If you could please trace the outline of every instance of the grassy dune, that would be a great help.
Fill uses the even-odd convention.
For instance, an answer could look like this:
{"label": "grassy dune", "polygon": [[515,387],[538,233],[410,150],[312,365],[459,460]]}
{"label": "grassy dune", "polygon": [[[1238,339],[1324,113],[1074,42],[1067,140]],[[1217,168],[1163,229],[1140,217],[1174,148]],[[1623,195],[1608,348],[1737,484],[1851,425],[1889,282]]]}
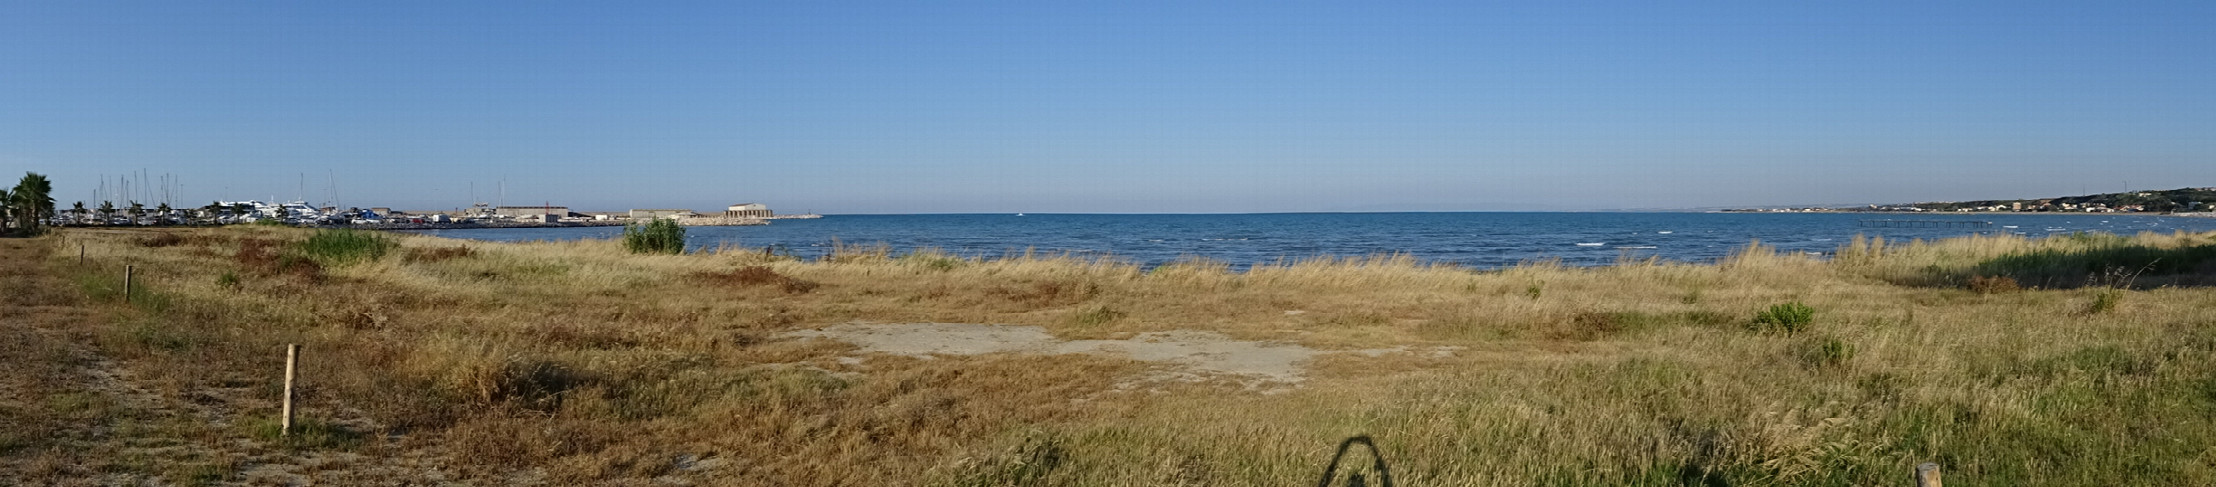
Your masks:
{"label": "grassy dune", "polygon": [[[615,241],[497,244],[400,235],[323,233],[277,228],[164,231],[75,230],[6,244],[5,364],[0,366],[0,475],[39,483],[219,483],[294,477],[339,484],[401,480],[542,484],[683,482],[742,485],[1286,485],[1313,482],[1343,437],[1373,434],[1401,485],[1865,485],[1902,483],[1917,462],[1941,463],[1950,485],[2216,485],[2216,317],[2216,234],[1964,238],[1933,242],[1853,241],[1827,261],[1751,246],[1713,266],[1634,260],[1599,269],[1540,262],[1487,272],[1421,264],[1408,256],[1300,259],[1231,272],[1221,263],[1194,260],[1149,270],[1115,261],[1046,255],[988,259],[853,246],[811,263],[741,247],[684,255],[632,255]],[[852,322],[1008,323],[1043,326],[1061,339],[1120,338],[1147,331],[1200,330],[1329,350],[1422,347],[1454,353],[1324,354],[1298,389],[1269,395],[1218,382],[1149,382],[1156,364],[1098,356],[989,355],[924,359],[879,355],[855,364],[844,344],[779,338],[782,332]],[[280,439],[272,422],[283,343],[306,345],[306,434]],[[133,303],[121,304],[120,269],[138,268]]]}

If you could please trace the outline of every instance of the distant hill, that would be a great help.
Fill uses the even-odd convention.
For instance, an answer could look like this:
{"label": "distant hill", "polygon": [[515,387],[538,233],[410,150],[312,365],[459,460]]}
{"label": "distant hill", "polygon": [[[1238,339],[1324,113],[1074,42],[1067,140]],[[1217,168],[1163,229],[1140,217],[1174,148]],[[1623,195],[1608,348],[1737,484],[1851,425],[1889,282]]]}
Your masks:
{"label": "distant hill", "polygon": [[1953,202],[1925,202],[1908,205],[1878,207],[1887,210],[1912,211],[1976,212],[1983,211],[2076,212],[2199,212],[2216,211],[2216,186],[2155,191],[2143,191],[2034,199],[1988,200]]}

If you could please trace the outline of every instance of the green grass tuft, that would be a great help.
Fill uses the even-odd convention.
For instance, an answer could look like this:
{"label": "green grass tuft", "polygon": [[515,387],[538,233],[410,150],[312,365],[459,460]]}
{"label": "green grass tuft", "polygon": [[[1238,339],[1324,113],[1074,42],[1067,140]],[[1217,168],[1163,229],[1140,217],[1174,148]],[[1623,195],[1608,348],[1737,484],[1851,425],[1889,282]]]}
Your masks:
{"label": "green grass tuft", "polygon": [[396,247],[397,243],[391,237],[372,231],[347,229],[321,230],[297,245],[297,251],[326,267],[331,267],[379,259]]}
{"label": "green grass tuft", "polygon": [[1759,331],[1771,332],[1794,333],[1801,331],[1812,323],[1815,310],[1804,304],[1796,301],[1774,305],[1757,313],[1754,320],[1755,328]]}
{"label": "green grass tuft", "polygon": [[649,222],[626,224],[623,233],[623,245],[629,252],[641,254],[680,254],[684,251],[686,237],[684,228],[673,219],[656,219]]}
{"label": "green grass tuft", "polygon": [[2087,306],[2086,314],[2100,314],[2113,311],[2120,303],[2123,297],[2123,290],[2111,288],[2102,290],[2094,295],[2094,300]]}

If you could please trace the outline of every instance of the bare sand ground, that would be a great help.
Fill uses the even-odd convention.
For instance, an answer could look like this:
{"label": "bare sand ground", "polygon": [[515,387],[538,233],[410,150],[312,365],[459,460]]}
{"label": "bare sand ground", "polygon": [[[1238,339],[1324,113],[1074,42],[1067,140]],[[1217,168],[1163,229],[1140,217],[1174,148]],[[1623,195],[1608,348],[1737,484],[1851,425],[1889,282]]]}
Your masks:
{"label": "bare sand ground", "polygon": [[1141,333],[1122,340],[1060,340],[1038,326],[943,323],[883,324],[854,323],[786,333],[786,338],[829,339],[857,345],[860,352],[925,357],[936,355],[968,355],[1007,353],[1052,355],[1067,354],[1098,354],[1173,365],[1173,378],[1196,380],[1212,376],[1242,380],[1251,388],[1277,389],[1302,382],[1305,364],[1321,354],[1352,353],[1375,356],[1405,349],[1386,349],[1343,351],[1321,351],[1294,344],[1237,340],[1215,332],[1186,330]]}

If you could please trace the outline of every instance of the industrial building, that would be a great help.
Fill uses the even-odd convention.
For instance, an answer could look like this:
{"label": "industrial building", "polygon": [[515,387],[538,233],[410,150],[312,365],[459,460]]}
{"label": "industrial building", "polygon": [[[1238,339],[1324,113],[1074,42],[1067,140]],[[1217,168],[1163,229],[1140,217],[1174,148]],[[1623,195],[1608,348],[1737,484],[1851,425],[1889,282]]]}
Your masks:
{"label": "industrial building", "polygon": [[494,216],[499,218],[514,219],[534,217],[543,217],[549,215],[556,219],[566,217],[570,215],[569,207],[550,206],[500,206],[494,209]]}
{"label": "industrial building", "polygon": [[726,218],[770,218],[775,215],[766,205],[758,203],[743,203],[729,206],[722,216]]}

